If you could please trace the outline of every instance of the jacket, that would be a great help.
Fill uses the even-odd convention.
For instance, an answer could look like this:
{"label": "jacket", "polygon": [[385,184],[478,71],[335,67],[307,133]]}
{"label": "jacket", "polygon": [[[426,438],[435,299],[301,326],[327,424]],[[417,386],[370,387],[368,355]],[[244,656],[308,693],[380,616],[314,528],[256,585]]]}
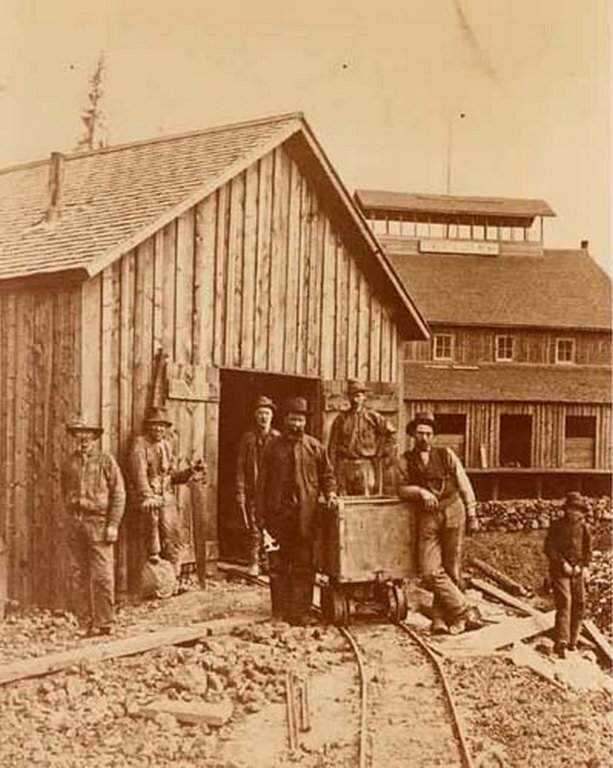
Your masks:
{"label": "jacket", "polygon": [[327,500],[336,490],[335,476],[326,449],[316,438],[306,434],[296,440],[285,435],[281,435],[268,442],[263,454],[257,488],[257,517],[259,526],[267,528],[273,536],[280,536],[290,528],[295,529],[302,538],[313,538],[315,531],[319,496],[323,495]]}
{"label": "jacket", "polygon": [[591,560],[591,532],[589,526],[582,520],[572,523],[565,517],[552,521],[545,540],[544,550],[553,571],[561,570],[564,561],[573,566],[587,567]]}
{"label": "jacket", "polygon": [[176,461],[169,442],[165,440],[158,442],[153,442],[143,435],[135,438],[129,457],[129,466],[132,485],[140,503],[148,499],[157,498],[165,505],[175,505],[176,501],[173,486],[187,482],[192,474],[191,467],[180,471],[176,467]]}
{"label": "jacket", "polygon": [[72,512],[78,514],[98,519],[106,525],[113,525],[118,527],[124,514],[126,497],[123,478],[117,462],[111,454],[96,451],[87,456],[83,456],[78,452],[74,452],[68,459],[63,467],[61,482],[64,499]]}
{"label": "jacket", "polygon": [[255,504],[258,477],[262,456],[266,445],[274,438],[280,435],[279,431],[272,429],[264,435],[256,430],[246,432],[241,438],[238,450],[236,472],[236,494],[243,494],[249,502]]}
{"label": "jacket", "polygon": [[360,411],[348,410],[338,414],[332,425],[329,442],[329,450],[331,461],[335,463],[341,459],[355,459],[381,457],[389,456],[393,451],[393,438],[395,430],[381,414],[369,409],[363,409]]}

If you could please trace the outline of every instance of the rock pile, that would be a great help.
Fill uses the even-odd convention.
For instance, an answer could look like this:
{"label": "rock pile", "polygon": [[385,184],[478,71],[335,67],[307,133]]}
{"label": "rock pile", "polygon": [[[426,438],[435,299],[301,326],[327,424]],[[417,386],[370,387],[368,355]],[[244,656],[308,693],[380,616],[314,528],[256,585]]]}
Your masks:
{"label": "rock pile", "polygon": [[[489,501],[478,502],[476,511],[481,530],[509,532],[547,529],[551,521],[561,514],[563,500],[525,499],[517,500]],[[612,500],[608,496],[595,499],[588,499],[588,511],[586,517],[588,523],[595,527],[610,524],[613,519]]]}

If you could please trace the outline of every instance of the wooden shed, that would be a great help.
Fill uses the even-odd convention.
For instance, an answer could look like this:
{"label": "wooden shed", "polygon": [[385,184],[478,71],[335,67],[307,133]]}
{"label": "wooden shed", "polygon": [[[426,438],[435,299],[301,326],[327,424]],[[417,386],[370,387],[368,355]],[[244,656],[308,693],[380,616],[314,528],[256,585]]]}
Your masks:
{"label": "wooden shed", "polygon": [[[230,551],[241,538],[232,502],[236,440],[248,423],[254,397],[265,392],[280,400],[290,394],[306,394],[311,404],[311,430],[322,435],[334,411],[342,405],[343,385],[348,376],[370,380],[376,405],[397,421],[404,419],[398,361],[403,342],[428,337],[425,323],[301,114],[293,114],[82,153],[62,155],[0,171],[0,378],[0,531],[7,543],[9,597],[26,604],[61,605],[63,600],[62,509],[59,484],[60,467],[69,449],[64,425],[77,411],[99,418],[104,429],[103,446],[124,462],[132,436],[139,431],[147,404],[164,402],[173,416],[177,454],[183,461],[202,455],[208,464],[210,480],[206,490],[207,558],[214,563],[219,545]],[[129,510],[122,528],[118,561],[118,588],[126,591],[133,559],[129,540],[135,535],[135,510]],[[179,497],[187,530],[191,519],[189,490],[183,489]]]}

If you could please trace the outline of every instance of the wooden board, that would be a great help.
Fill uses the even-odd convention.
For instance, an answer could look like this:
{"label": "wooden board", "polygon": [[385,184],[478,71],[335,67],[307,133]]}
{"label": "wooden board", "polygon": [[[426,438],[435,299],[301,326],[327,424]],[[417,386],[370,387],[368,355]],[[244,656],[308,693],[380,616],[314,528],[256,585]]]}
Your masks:
{"label": "wooden board", "polygon": [[230,632],[235,628],[269,618],[254,614],[253,616],[228,619],[215,619],[184,627],[173,627],[136,636],[90,645],[85,645],[80,648],[49,654],[41,657],[21,660],[0,666],[0,686],[23,679],[55,673],[76,665],[93,663],[110,659],[133,655],[149,651],[159,647],[192,642],[206,636]]}
{"label": "wooden board", "polygon": [[555,610],[547,613],[536,613],[527,617],[517,618],[510,618],[495,625],[491,625],[479,630],[458,636],[441,637],[436,641],[442,650],[454,653],[481,651],[485,653],[499,649],[535,635],[549,630],[554,626],[555,616]]}
{"label": "wooden board", "polygon": [[605,636],[600,631],[592,620],[586,620],[583,624],[583,630],[592,641],[596,644],[597,648],[606,659],[609,664],[613,664],[613,649]]}

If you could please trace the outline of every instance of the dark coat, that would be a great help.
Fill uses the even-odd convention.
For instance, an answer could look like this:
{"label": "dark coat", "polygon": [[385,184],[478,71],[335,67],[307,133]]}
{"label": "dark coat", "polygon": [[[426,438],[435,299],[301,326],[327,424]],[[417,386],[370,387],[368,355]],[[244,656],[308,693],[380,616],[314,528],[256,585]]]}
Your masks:
{"label": "dark coat", "polygon": [[565,517],[552,521],[546,537],[544,550],[549,560],[552,573],[561,570],[564,560],[570,565],[587,567],[591,560],[591,532],[589,526],[582,520],[573,523]]}
{"label": "dark coat", "polygon": [[113,455],[102,452],[95,452],[84,458],[79,452],[75,452],[67,460],[62,471],[62,489],[65,500],[71,511],[81,513],[99,519],[101,526],[112,525],[119,526],[125,507],[125,490],[122,474]]}
{"label": "dark coat", "polygon": [[326,449],[315,437],[305,435],[296,441],[282,434],[268,443],[263,453],[257,489],[257,513],[259,526],[267,528],[273,536],[280,538],[289,530],[296,531],[303,539],[314,537],[319,496],[327,497],[337,491],[334,473]]}
{"label": "dark coat", "polygon": [[272,429],[264,435],[256,430],[246,432],[240,440],[237,457],[236,478],[236,492],[245,496],[248,503],[255,503],[259,468],[265,447],[272,439],[280,435],[279,431]]}

